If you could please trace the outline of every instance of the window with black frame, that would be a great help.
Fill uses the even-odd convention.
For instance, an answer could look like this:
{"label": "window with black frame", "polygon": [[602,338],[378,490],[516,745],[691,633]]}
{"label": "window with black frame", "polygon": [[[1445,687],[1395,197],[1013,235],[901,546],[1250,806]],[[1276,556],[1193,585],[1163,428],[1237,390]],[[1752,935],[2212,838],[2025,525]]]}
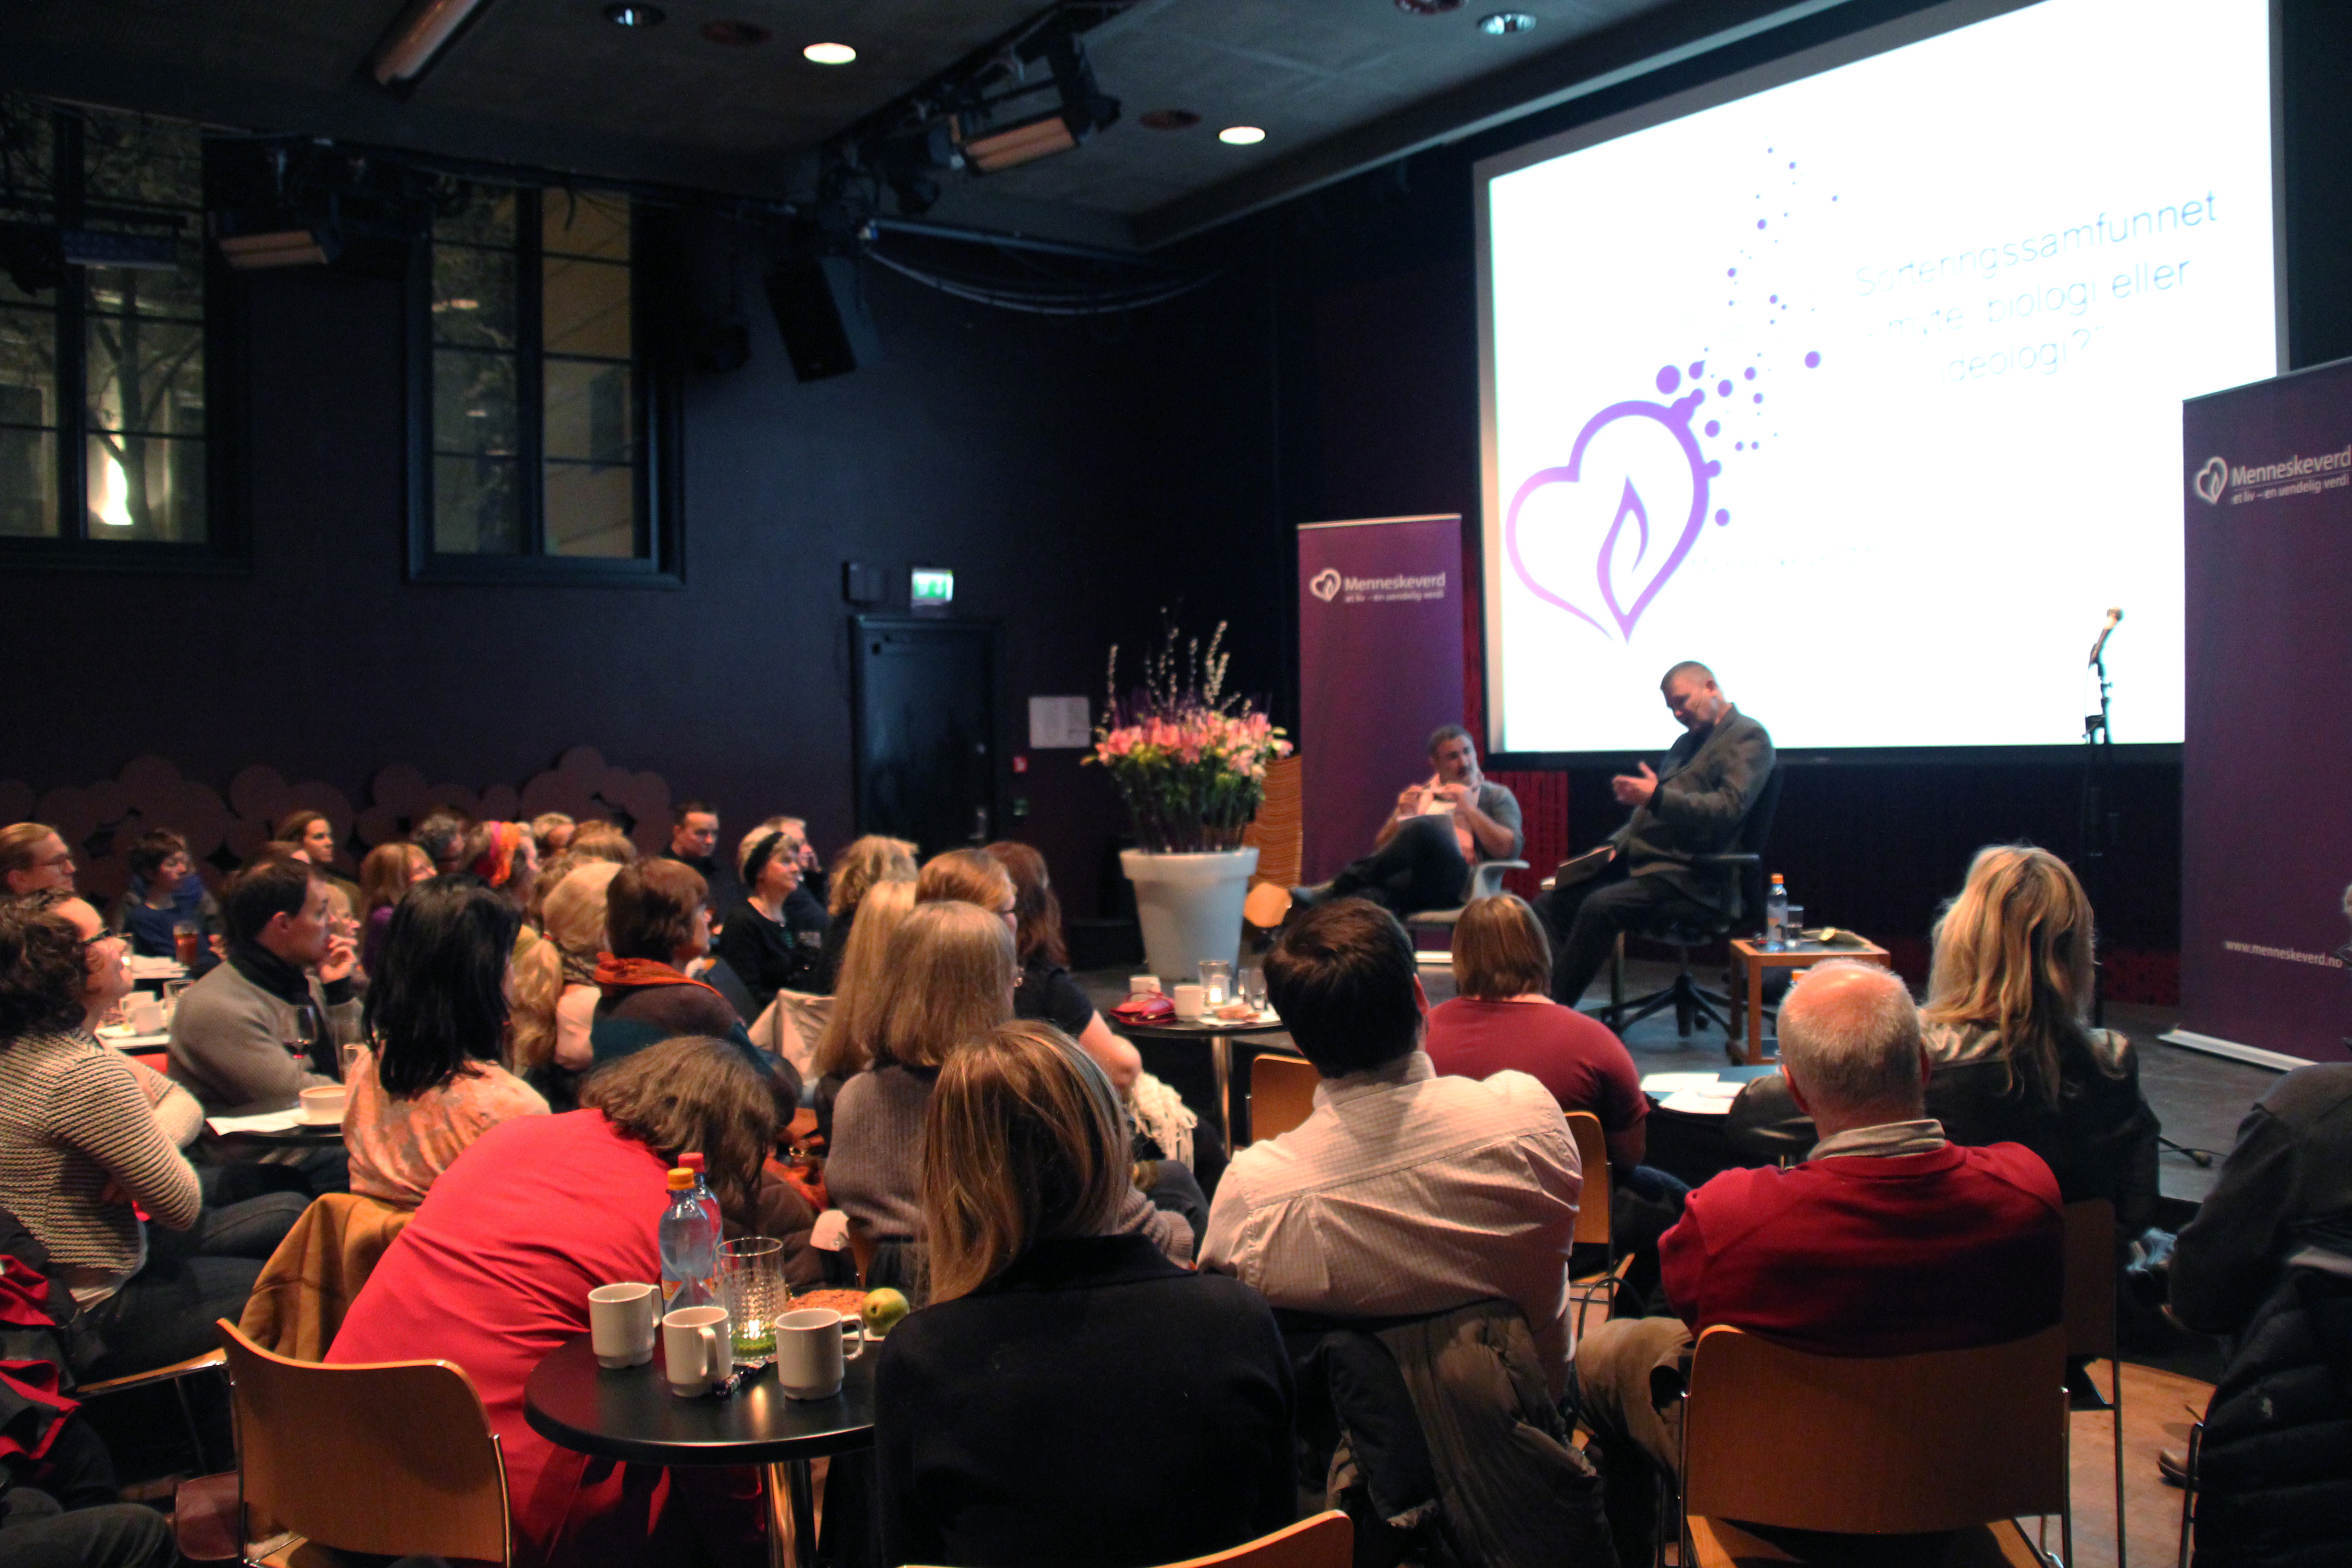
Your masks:
{"label": "window with black frame", "polygon": [[420,434],[412,537],[412,571],[422,577],[675,581],[674,548],[656,505],[648,430],[654,424],[636,329],[635,215],[627,196],[608,193],[475,184],[465,186],[435,221],[420,323],[415,426]]}
{"label": "window with black frame", "polygon": [[55,106],[21,96],[0,97],[0,561],[100,565],[218,564],[232,558],[215,473],[217,439],[206,383],[218,357],[209,350],[219,286],[204,246],[204,142],[197,127],[181,122]]}

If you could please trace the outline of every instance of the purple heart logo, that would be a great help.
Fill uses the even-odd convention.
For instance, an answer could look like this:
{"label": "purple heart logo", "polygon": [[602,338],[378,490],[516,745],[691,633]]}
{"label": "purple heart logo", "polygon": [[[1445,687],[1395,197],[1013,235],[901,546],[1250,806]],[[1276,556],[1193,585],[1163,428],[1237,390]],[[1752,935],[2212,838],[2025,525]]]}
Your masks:
{"label": "purple heart logo", "polygon": [[1531,497],[1549,484],[1580,482],[1588,447],[1599,433],[1621,420],[1640,419],[1655,423],[1673,437],[1688,466],[1692,492],[1688,512],[1667,549],[1653,554],[1652,519],[1632,476],[1626,476],[1613,517],[1601,542],[1593,570],[1599,602],[1615,625],[1615,635],[1629,642],[1643,614],[1684,563],[1701,531],[1706,515],[1710,479],[1720,468],[1702,456],[1689,422],[1704,394],[1696,390],[1671,405],[1633,399],[1605,407],[1582,426],[1565,466],[1538,470],[1521,484],[1511,501],[1506,518],[1506,549],[1514,570],[1533,595],[1610,636],[1610,627],[1563,593],[1538,579],[1520,549],[1521,510]]}

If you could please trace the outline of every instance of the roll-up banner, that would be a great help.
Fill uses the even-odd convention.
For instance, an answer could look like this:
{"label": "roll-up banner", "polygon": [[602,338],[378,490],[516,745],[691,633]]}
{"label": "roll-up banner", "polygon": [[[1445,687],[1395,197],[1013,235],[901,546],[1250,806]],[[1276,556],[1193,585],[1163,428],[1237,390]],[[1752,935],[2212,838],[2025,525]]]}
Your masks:
{"label": "roll-up banner", "polygon": [[2184,770],[2180,1042],[2247,1057],[2346,1060],[2352,1026],[2352,981],[2340,952],[2348,931],[2341,902],[2352,868],[2352,359],[2189,401],[2184,406],[2187,679]]}
{"label": "roll-up banner", "polygon": [[1300,717],[1305,874],[1310,883],[1328,879],[1352,859],[1367,852],[1402,789],[1430,775],[1425,742],[1434,728],[1462,722],[1465,704],[1461,517],[1444,514],[1303,524],[1298,529]]}

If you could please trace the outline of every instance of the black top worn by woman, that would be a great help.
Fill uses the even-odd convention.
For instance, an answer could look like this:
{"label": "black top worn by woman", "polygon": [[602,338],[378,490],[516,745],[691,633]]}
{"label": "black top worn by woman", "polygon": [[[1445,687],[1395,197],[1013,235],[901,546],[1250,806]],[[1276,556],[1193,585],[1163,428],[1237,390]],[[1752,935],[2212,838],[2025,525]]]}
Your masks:
{"label": "black top worn by woman", "polygon": [[782,921],[771,920],[748,901],[737,908],[725,924],[715,945],[716,955],[727,962],[751,994],[759,1009],[768,1008],[779,990],[814,992],[822,988],[822,947],[827,918],[822,907],[797,889],[784,900]]}
{"label": "black top worn by woman", "polygon": [[1023,964],[1015,983],[1014,1015],[1017,1019],[1048,1022],[1076,1040],[1083,1034],[1096,1015],[1094,1005],[1066,967],[1053,963],[1040,953],[1033,953]]}
{"label": "black top worn by woman", "polygon": [[1191,1273],[1168,1261],[1147,1237],[1120,1236],[1041,1242],[973,1294],[913,1313],[882,1344],[877,1373],[877,1458],[885,1562],[956,1564],[961,1568],[1141,1568],[1224,1550],[1290,1523],[1296,1510],[1292,1372],[1271,1311],[1255,1290],[1225,1276]]}

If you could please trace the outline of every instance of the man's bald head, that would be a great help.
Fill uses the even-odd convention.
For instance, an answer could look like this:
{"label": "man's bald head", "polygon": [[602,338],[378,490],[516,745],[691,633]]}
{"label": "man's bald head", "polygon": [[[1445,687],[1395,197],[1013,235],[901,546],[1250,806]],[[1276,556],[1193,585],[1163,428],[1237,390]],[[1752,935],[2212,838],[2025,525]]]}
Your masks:
{"label": "man's bald head", "polygon": [[1832,960],[1813,967],[1791,988],[1779,1013],[1779,1031],[1784,1071],[1820,1120],[1876,1122],[1916,1119],[1924,1114],[1921,1026],[1917,1009],[1904,982],[1892,972],[1850,960]]}

